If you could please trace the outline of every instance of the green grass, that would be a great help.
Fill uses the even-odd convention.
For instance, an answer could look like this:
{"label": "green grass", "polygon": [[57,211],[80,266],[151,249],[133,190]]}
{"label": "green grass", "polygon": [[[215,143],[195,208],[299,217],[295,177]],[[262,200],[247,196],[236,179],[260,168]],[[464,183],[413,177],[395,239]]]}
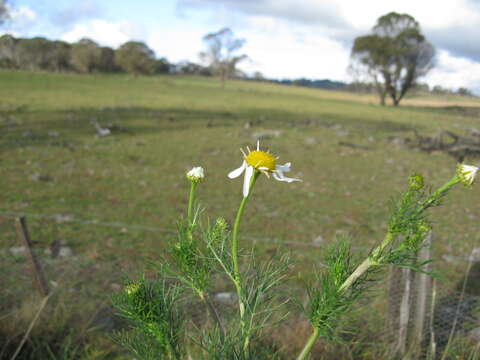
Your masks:
{"label": "green grass", "polygon": [[[215,78],[164,76],[134,78],[122,75],[93,75],[53,74],[0,71],[0,211],[33,214],[71,214],[75,220],[91,220],[172,229],[179,214],[185,214],[189,187],[183,174],[193,166],[204,166],[207,180],[199,186],[198,196],[209,217],[224,216],[231,223],[241,197],[241,180],[229,180],[225,174],[241,165],[240,147],[253,146],[255,133],[275,130],[279,133],[261,142],[280,158],[280,162],[292,162],[292,176],[304,179],[301,183],[285,184],[261,177],[247,207],[241,231],[241,245],[248,248],[253,244],[247,237],[309,244],[320,235],[327,246],[339,231],[351,233],[355,245],[366,251],[383,236],[388,214],[389,200],[405,188],[408,175],[416,171],[424,173],[427,183],[437,186],[450,178],[455,168],[455,161],[443,153],[429,154],[393,146],[388,137],[412,137],[414,128],[427,136],[446,129],[463,135],[471,127],[480,127],[477,117],[480,101],[436,98],[412,98],[399,108],[371,105],[375,98],[345,93],[231,80],[223,91]],[[67,222],[63,223],[33,217],[28,219],[32,238],[39,248],[47,247],[54,239],[64,239],[77,255],[75,266],[79,268],[96,264],[81,281],[85,299],[103,288],[102,302],[108,297],[111,283],[119,282],[123,272],[142,271],[142,261],[149,257],[158,257],[172,236],[167,232]],[[478,241],[479,186],[468,189],[456,189],[445,205],[434,211],[436,255],[465,256]],[[0,260],[0,286],[6,290],[0,299],[5,304],[11,304],[19,295],[29,291],[29,276],[18,276],[26,264],[18,258],[14,265],[5,251]],[[285,245],[279,251],[291,250],[299,265],[294,270],[306,278],[322,255],[322,249]],[[0,248],[17,246],[12,218],[0,216]],[[104,126],[112,122],[120,129],[110,137],[95,137],[93,118]],[[279,247],[275,243],[257,242],[260,256],[268,256]],[[50,264],[46,268],[50,279],[58,278],[58,268]],[[341,142],[355,143],[368,149],[346,147]],[[468,108],[447,108],[453,105],[468,105]]]}

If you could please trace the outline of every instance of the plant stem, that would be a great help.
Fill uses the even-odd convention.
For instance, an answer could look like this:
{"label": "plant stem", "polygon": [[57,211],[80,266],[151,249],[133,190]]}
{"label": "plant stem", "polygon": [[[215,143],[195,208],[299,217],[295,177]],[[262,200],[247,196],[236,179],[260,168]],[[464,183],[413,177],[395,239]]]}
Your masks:
{"label": "plant stem", "polygon": [[190,240],[192,239],[193,223],[193,208],[195,193],[197,182],[193,181],[191,181],[191,186],[190,190],[188,208],[187,212],[188,222],[188,233]]}
{"label": "plant stem", "polygon": [[244,211],[245,206],[252,192],[254,184],[255,184],[256,180],[261,173],[256,169],[250,181],[249,190],[248,196],[243,197],[237,212],[236,216],[233,230],[232,235],[232,242],[231,247],[233,267],[235,279],[239,282],[240,276],[238,262],[238,233],[242,216]]}
{"label": "plant stem", "polygon": [[310,353],[319,336],[319,330],[315,327],[314,326],[313,331],[313,332],[309,338],[302,351],[297,358],[297,360],[304,360]]}
{"label": "plant stem", "polygon": [[426,209],[432,205],[435,201],[439,199],[452,187],[457,184],[461,182],[461,180],[456,174],[452,179],[439,188],[431,195],[429,197],[422,205],[421,207],[421,211],[425,210]]}
{"label": "plant stem", "polygon": [[205,304],[210,314],[216,323],[219,329],[221,342],[223,344],[225,340],[225,330],[216,309],[210,300],[207,294],[203,292],[198,292],[198,294],[201,299]]}
{"label": "plant stem", "polygon": [[[246,325],[244,317],[245,315],[245,305],[243,301],[241,282],[241,279],[238,262],[238,233],[242,216],[244,211],[245,206],[252,192],[255,183],[257,179],[260,174],[260,171],[254,169],[254,173],[251,178],[249,186],[249,191],[247,196],[243,197],[238,209],[236,216],[232,234],[231,252],[233,268],[233,277],[237,295],[238,299],[239,307],[240,323],[243,335],[245,335],[245,331]],[[248,348],[249,339],[248,335],[246,335],[244,344],[244,351],[248,350],[245,346]]]}
{"label": "plant stem", "polygon": [[377,264],[376,260],[381,254],[386,247],[393,241],[394,237],[390,232],[388,232],[381,244],[376,248],[372,251],[371,255],[366,258],[354,271],[344,282],[340,287],[338,291],[345,291],[360,277],[373,265]]}

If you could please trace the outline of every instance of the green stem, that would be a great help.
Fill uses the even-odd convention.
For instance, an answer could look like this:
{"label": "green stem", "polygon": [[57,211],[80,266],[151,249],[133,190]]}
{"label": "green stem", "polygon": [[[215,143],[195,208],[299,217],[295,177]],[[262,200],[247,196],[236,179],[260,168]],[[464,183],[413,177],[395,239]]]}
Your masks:
{"label": "green stem", "polygon": [[314,327],[312,333],[307,342],[302,350],[302,351],[297,358],[297,360],[304,360],[310,353],[319,336],[319,331],[318,329]]}
{"label": "green stem", "polygon": [[232,260],[235,280],[239,280],[239,276],[238,255],[238,232],[241,220],[244,210],[246,204],[249,198],[249,196],[243,198],[238,209],[235,221],[232,236],[232,242],[231,246]]}
{"label": "green stem", "polygon": [[222,344],[224,343],[225,339],[225,330],[218,313],[216,309],[210,300],[207,294],[203,292],[198,292],[198,294],[201,299],[205,304],[209,312],[213,319],[216,323],[219,329],[220,333],[220,339]]}
{"label": "green stem", "polygon": [[425,210],[426,209],[431,206],[434,202],[443,196],[444,196],[447,191],[452,187],[457,184],[461,182],[461,180],[456,174],[452,179],[439,188],[422,204],[421,211]]}
{"label": "green stem", "polygon": [[[243,301],[241,282],[241,279],[238,262],[238,235],[241,219],[247,202],[252,192],[255,183],[257,179],[260,174],[260,171],[254,169],[254,173],[251,178],[249,186],[249,191],[247,196],[243,198],[238,209],[236,216],[232,234],[231,252],[233,268],[233,277],[239,304],[240,323],[242,331],[242,334],[245,334],[246,323],[244,318],[245,316],[245,305]],[[248,347],[249,339],[247,334],[245,339],[244,348],[245,353],[248,349],[245,348]]]}
{"label": "green stem", "polygon": [[256,169],[250,181],[249,188],[249,192],[247,196],[243,197],[237,212],[233,229],[232,238],[232,243],[231,247],[233,267],[235,277],[239,282],[240,276],[238,262],[238,233],[242,216],[244,211],[245,206],[252,192],[254,184],[255,184],[256,180],[260,174]]}
{"label": "green stem", "polygon": [[189,197],[188,209],[187,213],[188,221],[188,233],[190,240],[192,239],[193,223],[194,214],[193,213],[193,208],[195,193],[197,182],[193,181],[191,181],[191,187]]}
{"label": "green stem", "polygon": [[377,259],[382,253],[385,248],[394,240],[394,236],[389,232],[385,237],[381,244],[376,248],[372,251],[371,255],[366,258],[354,271],[344,282],[339,289],[341,291],[345,291],[360,277],[373,265],[377,264]]}

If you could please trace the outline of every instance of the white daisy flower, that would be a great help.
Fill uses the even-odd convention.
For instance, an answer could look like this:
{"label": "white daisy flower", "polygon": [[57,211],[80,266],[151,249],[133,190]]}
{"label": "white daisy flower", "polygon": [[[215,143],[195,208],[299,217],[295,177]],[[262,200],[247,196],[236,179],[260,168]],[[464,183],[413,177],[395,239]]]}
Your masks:
{"label": "white daisy flower", "polygon": [[187,172],[186,176],[190,181],[195,182],[201,182],[204,178],[205,177],[204,173],[204,169],[201,167],[194,167],[188,172]]}
{"label": "white daisy flower", "polygon": [[261,172],[268,177],[272,173],[273,178],[279,181],[287,182],[302,181],[299,179],[286,177],[283,173],[290,171],[291,162],[283,165],[276,165],[277,158],[268,152],[262,151],[261,152],[259,142],[257,142],[257,150],[251,151],[247,146],[248,154],[241,150],[244,157],[244,160],[242,164],[239,168],[232,171],[227,176],[232,179],[238,177],[244,172],[245,172],[243,187],[243,196],[247,198],[250,188],[250,182],[256,170]]}
{"label": "white daisy flower", "polygon": [[467,186],[469,186],[473,184],[475,180],[476,173],[478,172],[479,168],[475,166],[470,165],[466,165],[462,163],[457,166],[457,175],[460,179],[463,184]]}

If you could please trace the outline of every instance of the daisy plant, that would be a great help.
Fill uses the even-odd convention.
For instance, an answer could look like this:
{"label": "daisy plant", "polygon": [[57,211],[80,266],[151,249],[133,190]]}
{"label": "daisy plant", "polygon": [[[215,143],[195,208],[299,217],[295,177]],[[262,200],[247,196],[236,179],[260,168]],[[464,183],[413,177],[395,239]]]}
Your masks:
{"label": "daisy plant", "polygon": [[[282,307],[286,302],[279,297],[278,287],[286,280],[289,267],[289,257],[285,256],[259,264],[252,253],[244,257],[244,266],[239,265],[239,230],[243,214],[256,182],[262,176],[289,183],[302,180],[285,176],[292,164],[277,165],[278,158],[268,151],[261,150],[258,141],[255,149],[244,152],[241,166],[228,174],[229,178],[234,179],[244,174],[242,195],[231,233],[227,222],[222,218],[201,225],[200,220],[201,211],[195,201],[197,186],[206,179],[203,167],[195,167],[186,173],[190,188],[186,219],[179,220],[177,235],[168,248],[168,255],[152,265],[159,276],[133,281],[129,280],[123,290],[113,296],[113,301],[120,314],[130,321],[131,329],[117,332],[114,338],[140,359],[161,359],[178,360],[191,359],[230,360],[277,359],[275,352],[260,343],[261,330],[274,324],[271,319],[281,321],[286,315]],[[415,174],[408,179],[408,187],[393,204],[385,237],[363,260],[353,255],[348,240],[338,240],[326,251],[323,271],[314,271],[315,279],[306,286],[307,301],[298,301],[311,324],[312,330],[296,360],[307,360],[319,338],[337,340],[339,320],[348,314],[352,305],[379,277],[380,270],[389,265],[407,267],[421,272],[426,262],[418,263],[416,254],[424,245],[424,239],[432,227],[426,211],[438,204],[456,184],[472,185],[479,170],[476,166],[459,164],[453,178],[433,192],[427,191],[423,175]],[[209,295],[215,276],[223,276],[231,281],[236,292],[235,311],[228,316],[218,310],[228,310],[225,306],[217,308]],[[200,324],[189,319],[195,301],[206,310],[205,321]]]}
{"label": "daisy plant", "polygon": [[[241,219],[247,202],[258,177],[263,174],[269,178],[271,173],[273,178],[279,181],[290,183],[296,181],[300,181],[300,179],[286,177],[284,173],[290,171],[291,162],[283,165],[277,165],[278,156],[276,157],[268,151],[260,150],[260,144],[258,140],[256,150],[251,151],[247,146],[247,154],[242,149],[240,150],[243,156],[243,161],[240,167],[230,172],[227,176],[231,179],[237,178],[243,173],[245,173],[243,185],[243,198],[240,203],[236,216],[233,229],[231,244],[231,253],[233,265],[233,280],[236,290],[238,299],[241,329],[245,334],[246,330],[244,297],[242,293],[242,288],[241,279],[238,262],[238,235]],[[244,348],[245,352],[249,343],[249,338],[246,334]]]}
{"label": "daisy plant", "polygon": [[191,235],[192,237],[191,230],[193,228],[194,222],[193,211],[193,207],[195,195],[195,191],[198,183],[200,183],[205,177],[204,173],[204,169],[201,167],[195,167],[186,173],[186,177],[191,183],[190,193],[188,205],[187,215],[190,228],[189,235],[191,239]]}

